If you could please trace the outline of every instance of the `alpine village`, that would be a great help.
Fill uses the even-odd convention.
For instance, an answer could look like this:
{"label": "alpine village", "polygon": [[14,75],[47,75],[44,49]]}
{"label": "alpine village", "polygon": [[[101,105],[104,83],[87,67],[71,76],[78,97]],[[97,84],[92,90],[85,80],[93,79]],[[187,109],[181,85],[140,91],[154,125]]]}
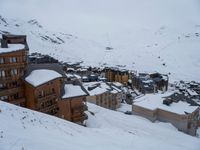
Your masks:
{"label": "alpine village", "polygon": [[[51,115],[85,126],[85,121],[89,118],[85,112],[88,111],[87,103],[92,103],[102,107],[116,111],[123,102],[132,106],[132,111],[126,111],[125,114],[130,115],[136,115],[141,116],[153,122],[158,121],[170,123],[180,131],[181,131],[194,137],[200,124],[200,84],[193,81],[189,82],[180,81],[175,84],[170,84],[168,75],[156,72],[150,73],[137,73],[137,71],[127,70],[114,67],[106,67],[102,68],[81,66],[80,63],[72,64],[61,62],[48,55],[43,55],[39,53],[35,53],[29,54],[29,48],[26,35],[19,35],[3,34],[1,39],[0,58],[0,100],[30,109]],[[168,92],[164,98],[162,94]]]}

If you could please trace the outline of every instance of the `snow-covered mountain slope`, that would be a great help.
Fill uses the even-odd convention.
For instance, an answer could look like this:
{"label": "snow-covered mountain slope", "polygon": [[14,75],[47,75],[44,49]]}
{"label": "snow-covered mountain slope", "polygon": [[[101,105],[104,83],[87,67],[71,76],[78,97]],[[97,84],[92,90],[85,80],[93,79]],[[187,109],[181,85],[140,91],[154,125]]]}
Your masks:
{"label": "snow-covered mountain slope", "polygon": [[[6,23],[1,21],[0,29],[15,33],[20,33],[27,34],[31,52],[37,51],[49,54],[64,61],[84,61],[84,65],[101,65],[105,64],[114,65],[126,65],[126,68],[139,71],[157,71],[170,74],[172,80],[193,80],[200,81],[200,51],[200,4],[199,0],[139,0],[100,0],[60,0],[59,2],[55,0],[26,0],[1,0],[0,5],[0,14],[5,18],[9,18],[8,24],[4,26]],[[112,50],[106,50],[107,46],[115,48]],[[42,25],[36,21],[33,18],[39,21]],[[57,31],[55,33],[49,31]],[[16,21],[12,20],[14,17]]]}
{"label": "snow-covered mountain slope", "polygon": [[64,150],[68,149],[79,150],[91,150],[108,150],[112,149],[119,150],[125,149],[129,150],[135,149],[139,150],[154,149],[167,149],[180,150],[199,150],[200,138],[190,136],[176,130],[175,128],[168,124],[162,123],[152,123],[140,117],[126,115],[122,113],[109,110],[90,104],[89,105],[89,110],[95,114],[93,115],[88,112],[89,118],[87,122],[87,127],[83,127],[61,119],[51,116],[16,106],[0,101],[0,150],[42,150],[46,149],[51,150]]}

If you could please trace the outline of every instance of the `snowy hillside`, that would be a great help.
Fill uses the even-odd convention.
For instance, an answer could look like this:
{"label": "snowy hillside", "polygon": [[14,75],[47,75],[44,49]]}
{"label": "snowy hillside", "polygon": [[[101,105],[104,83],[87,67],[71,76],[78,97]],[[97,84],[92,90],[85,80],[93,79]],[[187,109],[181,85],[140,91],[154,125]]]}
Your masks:
{"label": "snowy hillside", "polygon": [[[37,51],[43,53],[49,54],[61,60],[70,62],[84,61],[83,65],[93,65],[97,66],[106,64],[114,66],[117,65],[125,65],[128,69],[140,71],[158,71],[164,73],[170,73],[171,80],[193,80],[200,81],[200,28],[200,0],[169,0],[165,1],[161,0],[108,0],[92,0],[72,0],[60,0],[59,2],[55,0],[25,0],[1,0],[0,5],[0,14],[6,21],[0,20],[0,30],[21,34],[27,34],[31,52]],[[112,50],[106,50],[106,47],[112,47]]]}
{"label": "snowy hillside", "polygon": [[124,149],[129,150],[135,149],[140,150],[157,149],[189,150],[199,150],[200,138],[190,136],[178,131],[169,124],[161,123],[152,123],[142,118],[135,116],[126,115],[122,113],[109,110],[90,104],[89,105],[89,110],[95,114],[93,115],[88,112],[89,118],[87,125],[89,127],[83,127],[61,119],[37,112],[22,108],[0,101],[0,142],[0,150],[42,150],[46,149],[51,150],[64,150],[68,149],[79,150],[90,150],[88,149],[97,150],[112,150],[110,149],[120,150]]}

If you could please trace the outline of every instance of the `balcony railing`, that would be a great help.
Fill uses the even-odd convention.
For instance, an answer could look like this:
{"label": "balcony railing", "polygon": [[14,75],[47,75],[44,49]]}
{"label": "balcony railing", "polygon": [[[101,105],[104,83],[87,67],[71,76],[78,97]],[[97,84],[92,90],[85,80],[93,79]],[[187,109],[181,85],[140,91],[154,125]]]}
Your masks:
{"label": "balcony railing", "polygon": [[14,68],[21,68],[25,67],[26,63],[25,62],[21,62],[19,63],[12,63],[0,64],[0,68],[4,68],[6,70]]}
{"label": "balcony railing", "polygon": [[44,102],[49,100],[52,99],[56,98],[56,94],[54,93],[49,94],[41,97],[36,98],[39,100],[37,101],[41,101]]}
{"label": "balcony railing", "polygon": [[44,108],[40,108],[39,111],[45,113],[46,113],[54,109],[57,109],[58,105],[57,107],[57,104],[54,104],[52,105]]}
{"label": "balcony railing", "polygon": [[12,101],[9,102],[12,103],[16,105],[18,105],[22,103],[25,103],[25,98],[18,98],[20,99],[16,99]]}
{"label": "balcony railing", "polygon": [[20,79],[20,76],[18,75],[14,75],[16,76],[3,77],[0,78],[0,83],[9,83]]}
{"label": "balcony railing", "polygon": [[74,117],[72,117],[72,121],[75,122],[83,122],[83,121],[88,119],[87,113],[86,115],[84,112],[84,114]]}
{"label": "balcony railing", "polygon": [[6,96],[14,94],[18,92],[21,92],[22,90],[22,88],[20,87],[16,87],[18,88],[4,89],[0,90],[0,96]]}

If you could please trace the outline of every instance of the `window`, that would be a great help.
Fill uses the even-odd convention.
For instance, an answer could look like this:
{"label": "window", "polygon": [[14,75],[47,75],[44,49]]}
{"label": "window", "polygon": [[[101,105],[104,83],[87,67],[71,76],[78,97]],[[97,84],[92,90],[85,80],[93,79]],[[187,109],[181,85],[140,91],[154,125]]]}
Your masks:
{"label": "window", "polygon": [[9,59],[11,63],[16,63],[17,62],[17,58],[15,57],[10,57]]}
{"label": "window", "polygon": [[0,70],[0,77],[5,77],[5,71],[4,70]]}
{"label": "window", "polygon": [[52,89],[52,93],[55,93],[55,89],[53,87]]}
{"label": "window", "polygon": [[3,64],[4,62],[4,58],[0,58],[0,64]]}
{"label": "window", "polygon": [[43,97],[44,95],[44,91],[42,90],[40,91],[39,92],[39,97]]}
{"label": "window", "polygon": [[11,69],[11,75],[17,75],[17,69]]}

